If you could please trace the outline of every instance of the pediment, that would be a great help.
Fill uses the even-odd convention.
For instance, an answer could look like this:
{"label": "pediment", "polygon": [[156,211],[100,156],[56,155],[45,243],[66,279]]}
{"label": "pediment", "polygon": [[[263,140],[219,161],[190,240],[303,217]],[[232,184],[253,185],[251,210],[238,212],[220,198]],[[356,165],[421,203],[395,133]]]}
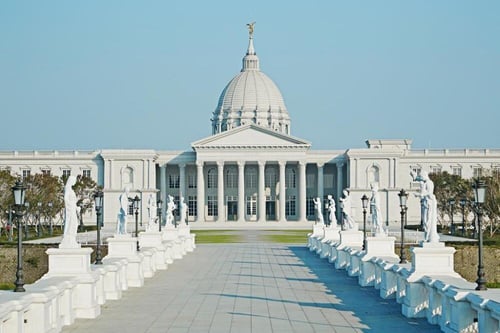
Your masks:
{"label": "pediment", "polygon": [[304,140],[280,133],[252,124],[251,125],[241,126],[234,129],[211,136],[192,143],[192,147],[195,151],[201,149],[273,149],[271,148],[280,149],[297,149],[304,150],[310,148],[310,143]]}

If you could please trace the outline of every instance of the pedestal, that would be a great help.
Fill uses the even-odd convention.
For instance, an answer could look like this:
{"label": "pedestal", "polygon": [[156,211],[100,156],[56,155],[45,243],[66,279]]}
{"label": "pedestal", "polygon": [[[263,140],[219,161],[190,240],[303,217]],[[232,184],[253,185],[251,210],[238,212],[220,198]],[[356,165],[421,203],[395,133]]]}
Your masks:
{"label": "pedestal", "polygon": [[157,249],[155,260],[156,269],[161,270],[167,269],[167,261],[165,255],[166,250],[162,242],[162,233],[158,231],[148,231],[139,233],[139,242],[141,248],[146,248],[151,247]]}
{"label": "pedestal", "polygon": [[388,262],[399,262],[399,257],[394,252],[394,247],[395,237],[388,237],[380,236],[378,237],[367,237],[366,248],[366,254],[361,258],[360,267],[360,273],[358,277],[358,283],[362,286],[373,286],[376,276],[376,269],[375,264],[371,259],[376,257]]}
{"label": "pedestal", "polygon": [[358,249],[362,247],[363,239],[363,232],[356,230],[348,230],[340,232],[340,242],[336,249],[337,251],[337,258],[335,262],[335,268],[339,269],[343,268],[347,268],[350,264],[349,255],[345,250],[347,250],[347,248]]}
{"label": "pedestal", "polygon": [[410,274],[406,279],[407,282],[405,290],[405,295],[402,307],[402,314],[409,318],[422,317],[426,317],[427,299],[427,291],[424,284],[421,280],[424,275],[431,276],[435,275],[455,277],[460,277],[460,275],[454,271],[454,260],[453,256],[455,249],[451,247],[445,247],[445,244],[441,242],[423,242],[420,247],[414,247],[411,249],[412,255],[412,261]]}
{"label": "pedestal", "polygon": [[93,250],[89,248],[51,248],[46,251],[49,261],[49,271],[41,278],[58,277],[56,276],[74,277],[77,284],[74,290],[74,294],[72,299],[74,303],[75,316],[78,318],[95,318],[100,315],[100,307],[97,296],[97,283],[99,279],[99,274],[91,271],[90,260],[90,255]]}
{"label": "pedestal", "polygon": [[172,258],[175,259],[181,259],[182,257],[182,244],[180,239],[179,238],[179,234],[178,229],[167,229],[163,231],[162,238],[164,242],[169,242],[172,246]]}
{"label": "pedestal", "polygon": [[124,258],[128,261],[127,270],[127,278],[128,286],[135,287],[139,287],[143,286],[144,282],[142,263],[142,255],[137,252],[137,238],[126,235],[116,235],[107,239],[108,245],[108,254],[105,259],[110,258]]}

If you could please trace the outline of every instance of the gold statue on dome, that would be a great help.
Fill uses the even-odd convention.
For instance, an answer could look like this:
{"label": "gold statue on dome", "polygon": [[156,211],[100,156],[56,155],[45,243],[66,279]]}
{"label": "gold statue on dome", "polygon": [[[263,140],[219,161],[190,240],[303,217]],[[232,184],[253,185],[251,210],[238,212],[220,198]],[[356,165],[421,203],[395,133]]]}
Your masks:
{"label": "gold statue on dome", "polygon": [[251,23],[248,23],[246,24],[248,28],[250,37],[251,39],[253,36],[254,30],[254,26],[256,22],[255,21]]}

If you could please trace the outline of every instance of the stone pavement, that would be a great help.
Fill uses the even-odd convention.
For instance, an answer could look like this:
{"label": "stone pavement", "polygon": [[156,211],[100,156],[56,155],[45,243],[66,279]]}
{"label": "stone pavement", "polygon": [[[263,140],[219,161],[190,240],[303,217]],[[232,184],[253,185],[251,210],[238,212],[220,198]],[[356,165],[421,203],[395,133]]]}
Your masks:
{"label": "stone pavement", "polygon": [[102,308],[102,313],[98,318],[89,320],[78,319],[73,325],[64,328],[64,333],[113,332],[119,333],[210,332],[256,332],[260,333],[273,332],[439,332],[439,327],[429,325],[425,319],[407,319],[401,315],[400,305],[393,300],[384,300],[378,297],[378,291],[371,287],[363,288],[358,285],[356,278],[348,277],[345,271],[338,271],[324,259],[320,259],[303,245],[287,245],[256,242],[243,244],[200,244],[196,250],[168,267],[167,271],[159,271],[153,278],[145,280],[145,286],[141,288],[131,288],[124,292],[121,300],[107,302]]}

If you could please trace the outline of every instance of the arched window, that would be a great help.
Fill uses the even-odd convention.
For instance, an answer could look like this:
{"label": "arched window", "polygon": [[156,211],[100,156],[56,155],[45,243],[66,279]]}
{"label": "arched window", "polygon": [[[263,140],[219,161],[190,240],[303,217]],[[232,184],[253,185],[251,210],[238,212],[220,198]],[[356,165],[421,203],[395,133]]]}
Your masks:
{"label": "arched window", "polygon": [[268,188],[273,188],[276,186],[277,180],[277,176],[276,169],[275,169],[272,167],[265,169],[265,187]]}
{"label": "arched window", "polygon": [[237,188],[238,184],[238,176],[235,168],[234,168],[231,167],[226,170],[226,187],[229,188]]}
{"label": "arched window", "polygon": [[251,189],[257,188],[257,172],[256,168],[249,168],[247,172],[246,179],[246,187],[249,188],[253,188]]}
{"label": "arched window", "polygon": [[286,188],[296,188],[296,172],[295,170],[290,168],[291,169],[286,169]]}
{"label": "arched window", "polygon": [[207,173],[208,178],[207,187],[208,188],[217,188],[218,179],[217,174],[217,170],[214,168],[210,168]]}

